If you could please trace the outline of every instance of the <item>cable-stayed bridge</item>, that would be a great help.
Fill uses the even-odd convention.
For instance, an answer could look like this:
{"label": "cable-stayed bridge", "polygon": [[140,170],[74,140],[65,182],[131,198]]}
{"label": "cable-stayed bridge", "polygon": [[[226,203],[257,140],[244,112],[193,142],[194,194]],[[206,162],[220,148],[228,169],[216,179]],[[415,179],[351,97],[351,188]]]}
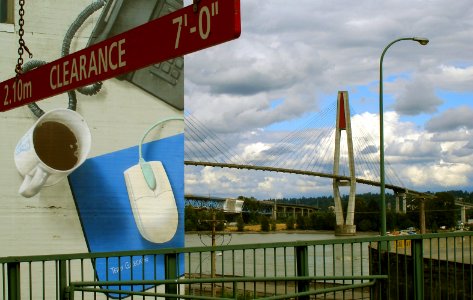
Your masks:
{"label": "cable-stayed bridge", "polygon": [[[205,166],[237,169],[256,170],[283,173],[303,175],[312,176],[335,179],[342,182],[351,180],[349,176],[331,174],[313,171],[309,171],[292,169],[273,167],[257,166],[253,165],[241,164],[224,163],[204,161],[195,161],[185,160],[185,165],[201,166]],[[399,193],[404,193],[422,196],[424,193],[420,192],[400,186],[392,184],[386,184],[385,187]],[[368,179],[360,178],[355,178],[357,183],[369,185],[374,186],[380,186],[380,182]]]}
{"label": "cable-stayed bridge", "polygon": [[[269,132],[265,141],[257,140],[252,142],[259,145],[260,149],[249,154],[242,147],[235,138],[226,138],[216,134],[191,114],[186,113],[185,150],[185,165],[192,166],[202,166],[265,171],[313,176],[331,179],[333,186],[337,221],[337,225],[342,233],[352,234],[355,230],[353,222],[356,184],[363,184],[373,186],[380,186],[378,118],[368,114],[349,114],[352,109],[349,105],[347,92],[339,92],[337,101],[320,112],[310,117],[295,130],[282,137],[275,137],[275,132]],[[399,199],[404,197],[404,211],[406,194],[422,197],[427,196],[420,192],[407,188],[386,159],[385,177],[386,181],[386,188],[393,190],[397,197],[396,209],[399,208]],[[350,196],[349,203],[345,217],[342,210],[339,190],[340,186],[350,186]]]}

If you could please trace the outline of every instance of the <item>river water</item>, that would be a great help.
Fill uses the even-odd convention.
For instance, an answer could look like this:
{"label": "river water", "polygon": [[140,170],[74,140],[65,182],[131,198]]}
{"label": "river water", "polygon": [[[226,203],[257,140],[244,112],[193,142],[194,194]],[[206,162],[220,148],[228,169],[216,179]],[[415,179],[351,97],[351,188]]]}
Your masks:
{"label": "river water", "polygon": [[[313,240],[329,240],[334,239],[345,238],[347,237],[338,237],[333,234],[333,232],[309,232],[305,233],[297,232],[281,232],[259,233],[225,233],[216,236],[217,241],[217,245],[226,245],[249,244],[274,243],[277,242],[287,242]],[[193,233],[191,234],[186,234],[185,239],[185,247],[206,246],[211,246],[211,237],[207,234],[201,234]],[[361,235],[357,235],[358,237],[369,236],[369,234],[363,234]]]}
{"label": "river water", "polygon": [[[217,252],[216,259],[216,274],[236,276],[296,276],[294,247],[282,247],[280,248],[254,249]],[[324,245],[307,246],[307,255],[310,276],[338,276],[369,275],[369,243],[335,244],[337,242]],[[311,241],[315,240],[322,241],[343,239],[348,237],[335,237],[333,232],[301,233],[277,233],[237,233],[218,235],[216,239],[216,245],[237,245],[241,244],[256,245],[264,243],[269,243],[303,241]],[[211,257],[209,252],[199,255],[195,254],[186,259],[186,273],[195,274],[209,274],[211,270]],[[186,247],[211,246],[211,236],[204,234],[187,234],[186,239]],[[357,237],[375,235],[373,234],[364,234]]]}

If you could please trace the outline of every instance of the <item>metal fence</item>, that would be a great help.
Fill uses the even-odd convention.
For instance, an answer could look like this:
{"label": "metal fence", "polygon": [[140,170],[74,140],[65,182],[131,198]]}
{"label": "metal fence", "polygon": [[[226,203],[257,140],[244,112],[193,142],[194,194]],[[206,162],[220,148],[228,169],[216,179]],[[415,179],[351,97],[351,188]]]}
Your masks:
{"label": "metal fence", "polygon": [[[95,253],[25,257],[14,257],[0,258],[0,299],[121,299],[273,299],[473,299],[472,239],[473,233],[467,232],[437,234],[335,239],[320,241],[307,241],[245,245],[235,245],[111,253]],[[99,264],[105,265],[105,269],[111,269],[117,276],[98,280],[97,269]],[[161,269],[153,263],[154,269],[146,270],[143,261],[164,261]],[[151,279],[144,277],[145,272],[153,274]],[[113,267],[118,263],[121,268]]]}

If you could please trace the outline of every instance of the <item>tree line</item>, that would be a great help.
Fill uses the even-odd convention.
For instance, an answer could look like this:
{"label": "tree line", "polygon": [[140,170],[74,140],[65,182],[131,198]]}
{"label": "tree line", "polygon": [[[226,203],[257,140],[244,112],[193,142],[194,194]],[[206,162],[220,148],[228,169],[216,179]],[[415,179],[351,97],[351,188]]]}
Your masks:
{"label": "tree line", "polygon": [[[217,230],[223,230],[225,224],[231,222],[236,223],[238,230],[242,231],[245,224],[249,225],[260,224],[262,231],[276,230],[276,223],[286,223],[286,230],[334,230],[335,226],[334,201],[332,196],[268,199],[277,203],[310,205],[319,209],[315,212],[304,216],[299,214],[295,216],[291,214],[277,216],[277,220],[273,220],[271,216],[262,214],[262,203],[253,197],[241,196],[237,198],[244,201],[244,212],[237,215],[226,215],[220,211],[216,211],[197,209],[187,206],[185,212],[185,225],[186,231],[212,230],[212,214],[216,214],[217,223]],[[460,207],[455,206],[455,200],[460,199],[465,202],[473,203],[473,192],[459,191],[445,191],[447,192],[430,193],[435,198],[425,201],[425,213],[427,229],[434,233],[441,228],[453,228],[460,219]],[[379,220],[380,214],[379,203],[380,195],[375,193],[356,194],[355,201],[355,223],[358,231],[379,231]],[[419,228],[420,199],[407,197],[407,213],[395,213],[395,197],[391,194],[386,194],[387,209],[386,218],[386,226],[388,231],[405,229],[411,227]],[[345,213],[348,202],[348,196],[343,196],[342,203]],[[467,211],[467,219],[473,218],[473,212]]]}

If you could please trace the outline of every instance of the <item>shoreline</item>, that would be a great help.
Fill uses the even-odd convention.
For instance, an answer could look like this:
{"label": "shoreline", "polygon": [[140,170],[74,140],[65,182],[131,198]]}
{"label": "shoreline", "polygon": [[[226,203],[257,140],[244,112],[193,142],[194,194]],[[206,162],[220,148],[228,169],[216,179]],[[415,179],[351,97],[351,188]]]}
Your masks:
{"label": "shoreline", "polygon": [[[326,230],[289,230],[267,231],[239,231],[225,230],[223,231],[216,231],[216,234],[272,234],[283,233],[292,234],[290,233],[297,234],[330,234],[334,233],[334,231]],[[211,231],[186,231],[185,234],[190,234],[188,235],[195,234],[211,234]]]}
{"label": "shoreline", "polygon": [[[289,234],[334,234],[334,230],[297,230],[299,229],[289,230],[283,229],[272,231],[267,231],[245,230],[243,231],[231,230],[226,229],[222,231],[217,231],[216,234],[276,234],[280,233]],[[186,235],[205,234],[211,234],[211,231],[186,231],[185,233]],[[357,232],[356,237],[358,234],[367,235],[371,235],[375,236],[380,234],[377,232],[367,231],[365,232]]]}

